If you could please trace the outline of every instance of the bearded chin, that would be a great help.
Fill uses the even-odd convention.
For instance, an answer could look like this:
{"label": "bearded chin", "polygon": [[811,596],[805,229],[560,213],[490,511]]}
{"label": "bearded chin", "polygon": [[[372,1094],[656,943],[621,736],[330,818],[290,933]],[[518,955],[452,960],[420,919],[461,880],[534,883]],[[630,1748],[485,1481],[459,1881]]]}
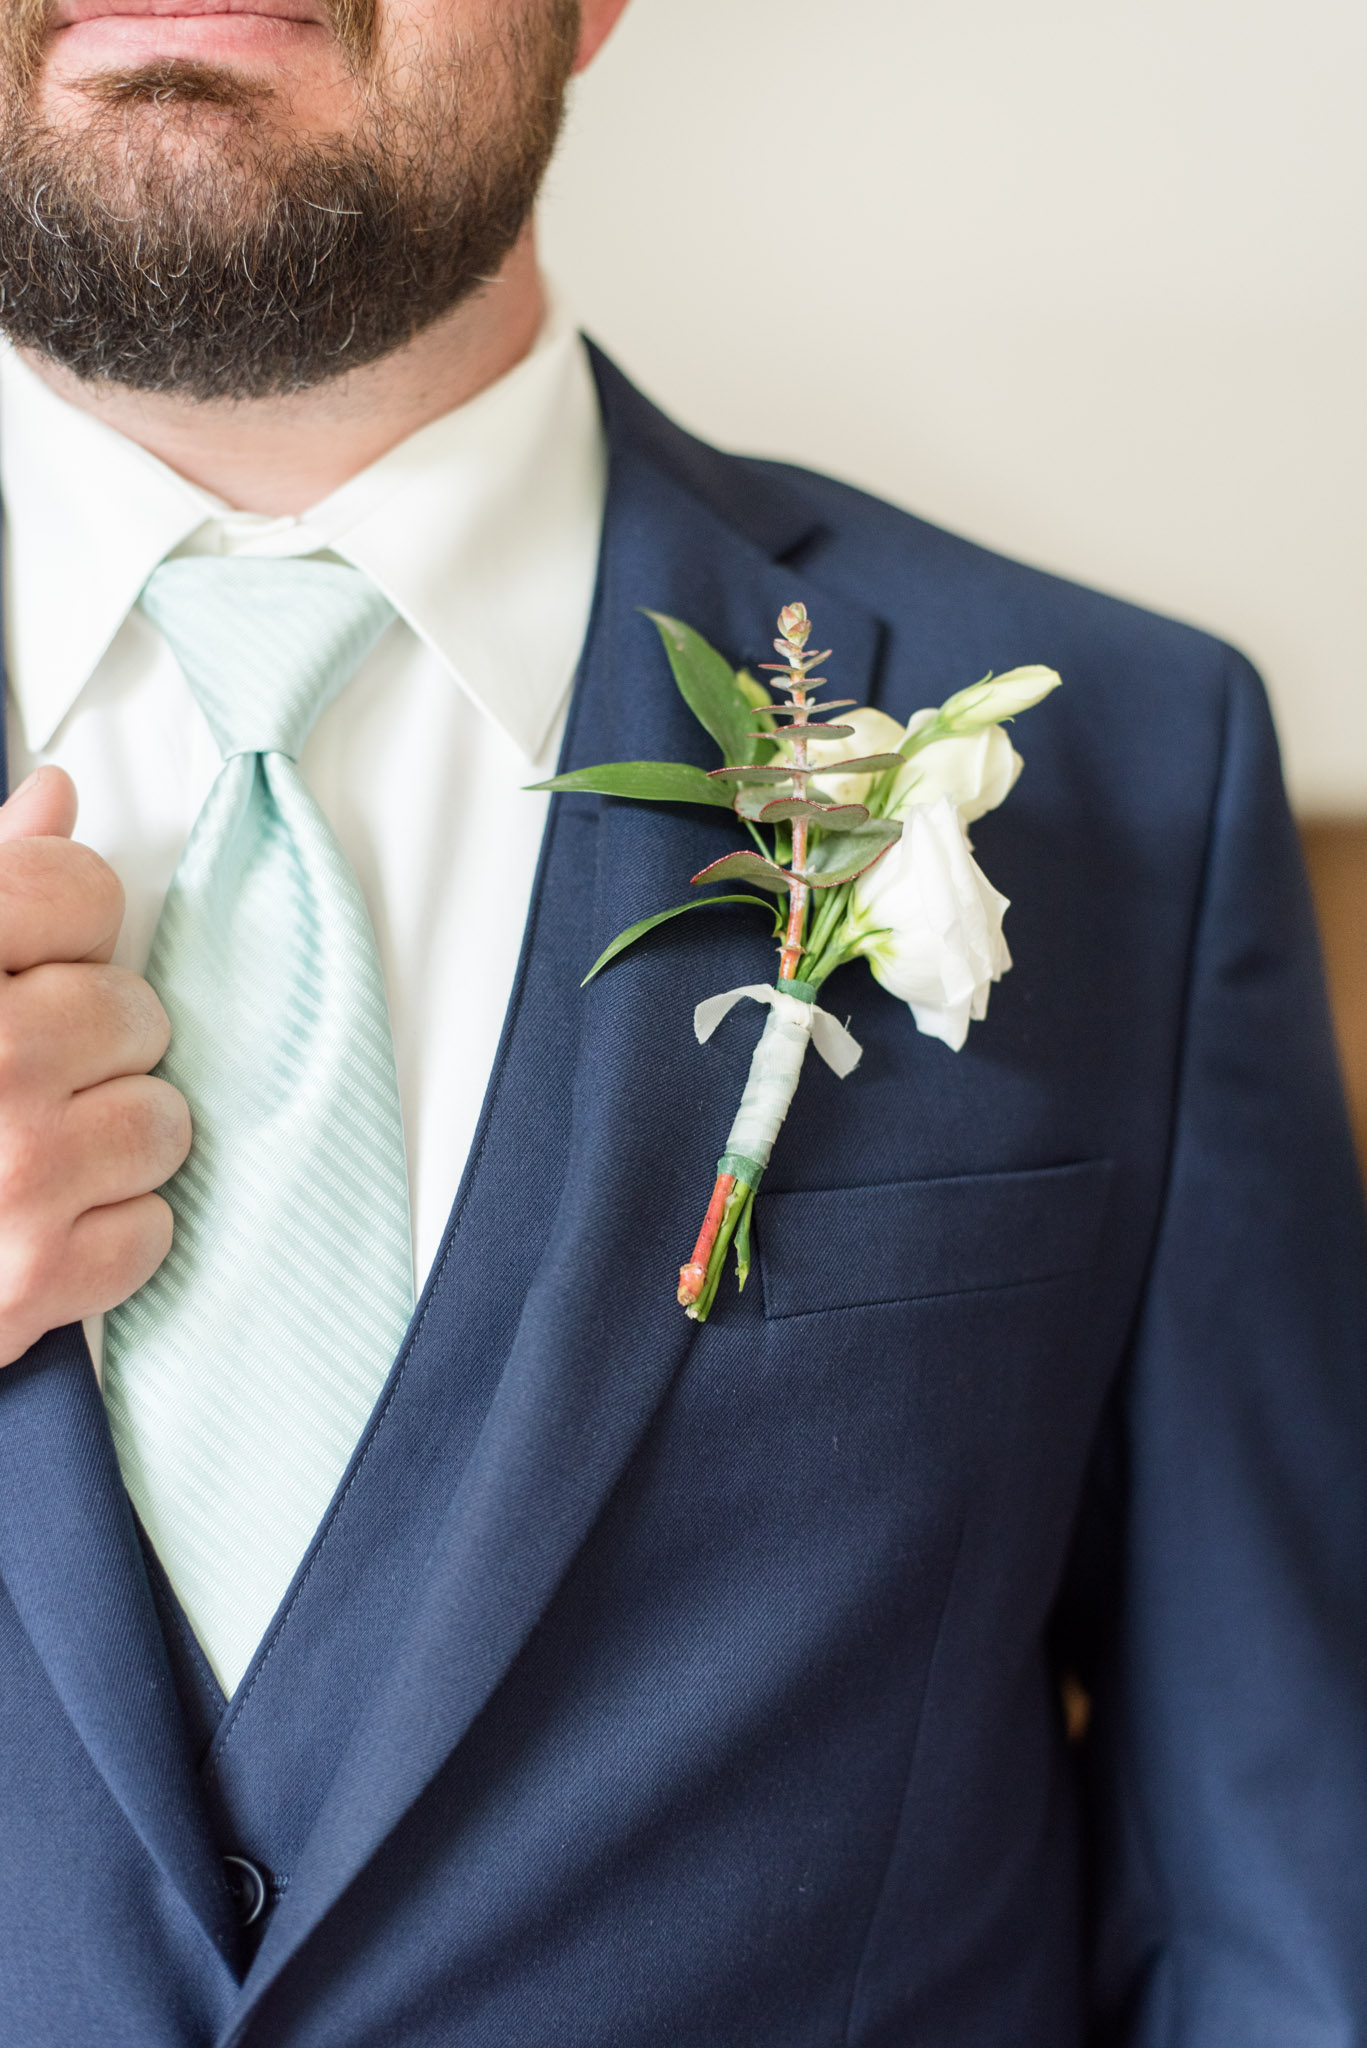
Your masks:
{"label": "bearded chin", "polygon": [[[270,95],[202,67],[175,65],[93,82],[82,91],[90,119],[60,127],[42,122],[22,95],[12,95],[0,131],[0,332],[86,380],[201,400],[243,400],[301,391],[382,358],[467,299],[495,274],[529,218],[558,131],[578,9],[569,0],[546,0],[533,35],[526,26],[485,57],[488,76],[434,79],[428,104],[390,107],[373,91],[367,131],[359,137],[299,143],[270,119]],[[467,142],[460,106],[479,109],[478,143]]]}

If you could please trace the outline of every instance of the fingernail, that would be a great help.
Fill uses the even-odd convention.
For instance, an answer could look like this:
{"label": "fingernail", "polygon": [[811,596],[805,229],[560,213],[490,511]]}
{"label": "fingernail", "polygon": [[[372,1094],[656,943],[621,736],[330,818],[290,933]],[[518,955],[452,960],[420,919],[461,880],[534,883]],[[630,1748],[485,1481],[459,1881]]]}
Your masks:
{"label": "fingernail", "polygon": [[35,768],[16,789],[11,792],[7,801],[12,801],[25,793],[36,783],[40,771]]}

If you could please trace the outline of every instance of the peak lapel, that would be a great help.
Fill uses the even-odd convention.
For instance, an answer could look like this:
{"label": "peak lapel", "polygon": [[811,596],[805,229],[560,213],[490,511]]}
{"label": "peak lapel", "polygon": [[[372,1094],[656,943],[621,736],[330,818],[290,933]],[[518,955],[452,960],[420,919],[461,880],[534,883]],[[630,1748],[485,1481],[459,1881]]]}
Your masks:
{"label": "peak lapel", "polygon": [[0,1577],[67,1713],[135,1831],[168,1880],[180,1890],[227,1966],[238,1940],[231,1902],[207,1829],[183,1723],[130,1509],[112,1449],[102,1402],[81,1331],[76,1327],[52,1333],[0,1376]]}
{"label": "peak lapel", "polygon": [[[674,1302],[677,1269],[693,1243],[740,1085],[693,1042],[691,1008],[703,995],[774,972],[770,926],[757,910],[730,909],[665,928],[588,987],[543,988],[513,1034],[489,1153],[518,1125],[518,1062],[558,1059],[573,1097],[569,1163],[550,1232],[479,1435],[422,1575],[387,1677],[356,1731],[250,1975],[228,2041],[238,2041],[260,1999],[485,1707],[562,1580],[698,1332]],[[614,409],[615,386],[604,373],[612,461],[599,591],[566,746],[566,766],[650,756],[716,766],[706,738],[678,699],[644,605],[684,616],[734,659],[764,659],[780,605],[804,595],[837,653],[842,694],[866,697],[881,631],[872,616],[774,563],[768,551],[734,529]],[[594,892],[589,962],[618,930],[654,910],[687,899],[690,874],[737,843],[730,814],[602,802],[594,872],[576,880]],[[465,1303],[499,1278],[455,1256],[441,1264],[446,1326],[466,1325]],[[554,837],[539,887],[542,905],[577,883],[558,870]],[[500,1186],[476,1179],[464,1200],[499,1203]]]}

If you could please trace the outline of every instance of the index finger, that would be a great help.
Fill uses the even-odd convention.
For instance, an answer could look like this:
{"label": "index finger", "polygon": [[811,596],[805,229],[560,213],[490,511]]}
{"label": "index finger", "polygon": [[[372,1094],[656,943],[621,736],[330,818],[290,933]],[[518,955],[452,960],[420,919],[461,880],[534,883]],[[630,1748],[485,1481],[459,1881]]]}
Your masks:
{"label": "index finger", "polygon": [[108,961],[112,955],[122,921],[124,906],[123,886],[107,863],[90,848],[63,838],[43,837],[0,842],[0,969],[13,973],[47,962]]}

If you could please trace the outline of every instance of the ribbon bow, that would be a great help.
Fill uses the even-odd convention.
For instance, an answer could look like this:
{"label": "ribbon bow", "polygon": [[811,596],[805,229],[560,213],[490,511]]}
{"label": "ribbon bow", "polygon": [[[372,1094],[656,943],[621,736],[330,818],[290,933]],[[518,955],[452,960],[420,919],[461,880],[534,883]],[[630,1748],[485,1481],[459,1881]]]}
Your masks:
{"label": "ribbon bow", "polygon": [[769,1005],[780,1015],[805,1026],[818,1053],[833,1072],[842,1079],[852,1072],[862,1058],[862,1048],[849,1031],[832,1015],[817,1005],[813,993],[801,994],[764,983],[741,986],[698,1003],[694,1016],[694,1030],[699,1043],[705,1043],[737,1002],[747,998]]}

